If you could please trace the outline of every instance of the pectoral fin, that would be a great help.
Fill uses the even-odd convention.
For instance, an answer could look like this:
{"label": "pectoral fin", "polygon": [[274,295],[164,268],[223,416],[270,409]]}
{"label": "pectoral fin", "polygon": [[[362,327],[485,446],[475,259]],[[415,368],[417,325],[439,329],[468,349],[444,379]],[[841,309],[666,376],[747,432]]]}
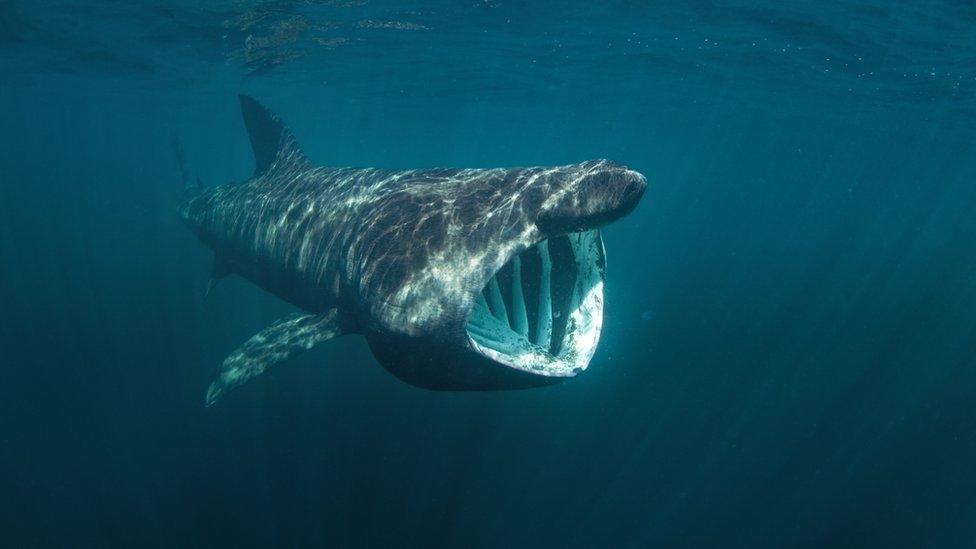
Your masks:
{"label": "pectoral fin", "polygon": [[253,336],[225,359],[217,377],[209,387],[206,398],[206,405],[211,406],[226,391],[262,373],[270,367],[293,357],[323,342],[351,331],[351,325],[336,308],[321,315],[296,315],[282,319]]}

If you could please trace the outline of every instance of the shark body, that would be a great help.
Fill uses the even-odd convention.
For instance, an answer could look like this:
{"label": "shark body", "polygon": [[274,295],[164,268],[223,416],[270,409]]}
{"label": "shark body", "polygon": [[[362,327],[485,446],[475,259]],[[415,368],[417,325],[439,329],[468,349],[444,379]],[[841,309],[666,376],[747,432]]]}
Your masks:
{"label": "shark body", "polygon": [[302,152],[292,134],[276,116],[248,96],[240,96],[242,112],[256,159],[256,174],[246,182],[198,192],[180,202],[179,213],[191,230],[215,252],[213,283],[230,273],[240,275],[305,312],[279,321],[261,331],[228,356],[207,393],[208,406],[229,389],[292,357],[338,335],[357,333],[365,336],[376,358],[391,373],[410,384],[436,390],[512,389],[546,385],[572,377],[586,368],[596,348],[602,326],[605,253],[598,228],[632,211],[647,186],[643,175],[604,159],[557,167],[395,170],[315,167]]}

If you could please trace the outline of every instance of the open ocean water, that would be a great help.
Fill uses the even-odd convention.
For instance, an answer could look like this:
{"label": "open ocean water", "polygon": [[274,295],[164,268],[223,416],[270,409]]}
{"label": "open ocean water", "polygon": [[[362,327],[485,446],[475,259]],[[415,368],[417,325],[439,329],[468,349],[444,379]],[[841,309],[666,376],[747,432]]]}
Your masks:
{"label": "open ocean water", "polygon": [[[23,547],[974,547],[976,537],[976,5],[967,1],[885,2],[534,2],[238,1],[0,1],[0,546]],[[360,337],[338,338],[264,374],[205,409],[205,390],[224,357],[253,334],[295,309],[238,277],[227,278],[204,300],[212,254],[184,227],[175,210],[184,181],[173,145],[178,141],[189,178],[210,186],[249,179],[254,165],[236,94],[248,93],[279,113],[316,164],[396,168],[555,165],[607,157],[646,174],[649,187],[637,211],[604,229],[608,266],[604,334],[587,372],[552,387],[509,392],[439,393],[411,387],[382,370]]]}

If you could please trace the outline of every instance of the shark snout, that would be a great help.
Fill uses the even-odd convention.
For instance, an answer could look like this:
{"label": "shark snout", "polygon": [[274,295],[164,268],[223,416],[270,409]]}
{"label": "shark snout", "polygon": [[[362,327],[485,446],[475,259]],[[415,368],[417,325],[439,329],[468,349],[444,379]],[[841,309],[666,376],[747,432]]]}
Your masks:
{"label": "shark snout", "polygon": [[602,178],[595,178],[593,194],[603,193],[608,195],[605,201],[607,208],[619,214],[618,217],[626,214],[633,210],[639,202],[647,187],[646,178],[638,172],[624,168],[607,172]]}
{"label": "shark snout", "polygon": [[544,203],[537,219],[538,226],[549,234],[579,231],[597,228],[622,217],[634,209],[644,194],[647,185],[645,176],[636,171],[605,161],[598,168],[583,172],[569,175],[565,186]]}

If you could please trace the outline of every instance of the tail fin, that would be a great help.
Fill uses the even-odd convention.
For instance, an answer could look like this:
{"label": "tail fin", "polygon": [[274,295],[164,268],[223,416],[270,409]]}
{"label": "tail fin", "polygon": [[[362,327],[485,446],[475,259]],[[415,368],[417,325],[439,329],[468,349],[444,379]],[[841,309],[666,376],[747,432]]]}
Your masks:
{"label": "tail fin", "polygon": [[171,134],[170,139],[171,145],[178,168],[180,172],[182,184],[185,187],[189,186],[190,176],[186,163],[184,150],[181,142],[175,132]]}
{"label": "tail fin", "polygon": [[243,119],[249,135],[256,162],[255,177],[259,177],[273,170],[288,169],[307,169],[312,165],[298,145],[290,130],[271,112],[255,100],[247,95],[239,95]]}
{"label": "tail fin", "polygon": [[180,173],[183,191],[184,195],[195,194],[202,190],[203,186],[198,175],[195,182],[191,182],[190,172],[186,160],[184,149],[182,143],[174,131],[171,135],[170,140],[176,162]]}

